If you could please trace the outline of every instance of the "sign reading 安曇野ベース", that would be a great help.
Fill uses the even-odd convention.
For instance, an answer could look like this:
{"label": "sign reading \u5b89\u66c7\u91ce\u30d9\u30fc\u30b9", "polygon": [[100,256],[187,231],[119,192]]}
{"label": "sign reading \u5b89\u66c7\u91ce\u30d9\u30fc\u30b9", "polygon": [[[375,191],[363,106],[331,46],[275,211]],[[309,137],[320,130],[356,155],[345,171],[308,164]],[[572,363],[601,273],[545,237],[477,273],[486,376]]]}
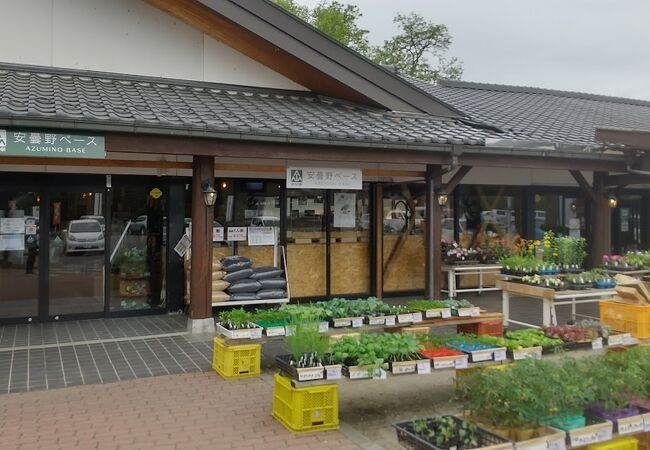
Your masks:
{"label": "sign reading \u5b89\u66c7\u91ce\u30d9\u30fc\u30b9", "polygon": [[55,132],[6,130],[0,128],[0,156],[56,157],[63,158],[105,159],[105,140],[103,136],[91,135],[80,135]]}
{"label": "sign reading \u5b89\u66c7\u91ce\u30d9\u30fc\u30b9", "polygon": [[320,189],[339,189],[362,190],[362,173],[361,169],[340,168],[299,167],[287,167],[287,188]]}

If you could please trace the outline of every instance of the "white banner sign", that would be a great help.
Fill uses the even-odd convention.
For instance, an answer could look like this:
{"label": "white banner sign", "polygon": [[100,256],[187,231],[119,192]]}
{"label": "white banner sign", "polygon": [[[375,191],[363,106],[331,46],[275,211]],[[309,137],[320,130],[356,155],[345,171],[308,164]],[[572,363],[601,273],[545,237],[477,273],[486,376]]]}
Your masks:
{"label": "white banner sign", "polygon": [[356,224],[356,194],[352,193],[336,193],[334,197],[334,227],[339,228],[355,228]]}
{"label": "white banner sign", "polygon": [[246,241],[247,237],[247,227],[227,227],[227,234],[226,241]]}
{"label": "white banner sign", "polygon": [[222,227],[213,227],[213,242],[219,242],[224,241],[224,228]]}
{"label": "white banner sign", "polygon": [[248,246],[258,246],[275,245],[275,234],[274,227],[248,227]]}
{"label": "white banner sign", "polygon": [[336,168],[308,167],[287,167],[287,188],[319,189],[341,189],[362,190],[362,169]]}
{"label": "white banner sign", "polygon": [[24,235],[20,234],[21,235],[0,235],[0,251],[20,251],[25,249],[25,239]]}

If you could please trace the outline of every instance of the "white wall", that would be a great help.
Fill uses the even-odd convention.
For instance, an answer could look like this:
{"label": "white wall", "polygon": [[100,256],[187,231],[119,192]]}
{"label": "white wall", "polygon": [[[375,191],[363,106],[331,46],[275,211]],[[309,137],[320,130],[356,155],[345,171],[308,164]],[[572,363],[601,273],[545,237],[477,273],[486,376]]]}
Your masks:
{"label": "white wall", "polygon": [[306,89],[299,85],[162,11],[139,0],[0,0],[0,14],[2,18],[0,29],[0,61],[4,62],[112,72],[161,77],[287,89]]}

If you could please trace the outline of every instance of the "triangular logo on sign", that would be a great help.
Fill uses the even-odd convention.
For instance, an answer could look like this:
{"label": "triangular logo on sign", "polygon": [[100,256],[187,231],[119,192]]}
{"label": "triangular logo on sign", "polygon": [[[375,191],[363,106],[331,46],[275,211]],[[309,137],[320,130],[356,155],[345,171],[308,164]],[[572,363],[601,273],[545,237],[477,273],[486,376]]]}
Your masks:
{"label": "triangular logo on sign", "polygon": [[303,177],[302,170],[296,169],[292,169],[291,172],[291,182],[294,183],[302,183],[303,181]]}

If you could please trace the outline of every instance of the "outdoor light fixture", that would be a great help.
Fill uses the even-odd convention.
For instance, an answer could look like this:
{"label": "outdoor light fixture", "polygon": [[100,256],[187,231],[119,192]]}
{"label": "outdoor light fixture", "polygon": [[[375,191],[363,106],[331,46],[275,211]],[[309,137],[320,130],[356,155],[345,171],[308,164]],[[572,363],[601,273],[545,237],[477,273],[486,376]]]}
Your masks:
{"label": "outdoor light fixture", "polygon": [[443,193],[438,195],[438,202],[440,206],[444,206],[447,204],[448,200],[448,195]]}
{"label": "outdoor light fixture", "polygon": [[207,207],[212,207],[215,205],[217,198],[217,191],[211,186],[209,181],[207,180],[203,182],[203,192],[204,202]]}
{"label": "outdoor light fixture", "polygon": [[227,183],[224,181],[223,183],[222,181],[221,187],[224,189],[228,188],[227,187]]}
{"label": "outdoor light fixture", "polygon": [[576,202],[574,200],[572,203],[571,201],[570,207],[573,212],[575,212],[577,208]]}
{"label": "outdoor light fixture", "polygon": [[617,207],[618,203],[618,199],[613,194],[609,196],[608,203],[610,207],[612,209]]}

